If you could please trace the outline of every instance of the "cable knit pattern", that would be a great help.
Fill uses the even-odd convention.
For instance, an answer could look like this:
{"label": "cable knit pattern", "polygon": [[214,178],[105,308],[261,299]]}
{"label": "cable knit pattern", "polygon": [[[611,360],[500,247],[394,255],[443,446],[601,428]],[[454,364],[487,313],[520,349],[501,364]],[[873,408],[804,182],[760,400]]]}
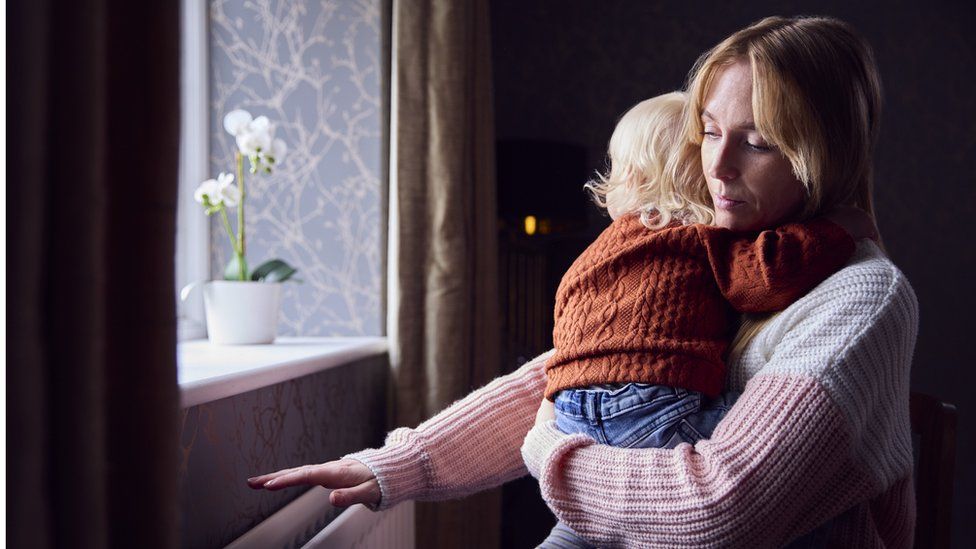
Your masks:
{"label": "cable knit pattern", "polygon": [[850,263],[772,320],[729,368],[729,387],[745,391],[708,440],[671,449],[624,449],[596,444],[586,436],[562,434],[550,421],[530,429],[545,385],[544,366],[550,351],[463,399],[415,429],[394,430],[383,448],[351,454],[376,472],[383,494],[380,507],[385,508],[405,499],[443,499],[471,494],[531,471],[539,479],[542,494],[559,518],[583,535],[607,547],[778,547],[826,523],[831,547],[911,547],[915,514],[908,412],[909,369],[918,323],[917,302],[909,283],[871,241],[861,241]]}
{"label": "cable knit pattern", "polygon": [[559,390],[609,383],[641,382],[684,388],[715,397],[722,391],[726,376],[724,354],[729,344],[736,311],[765,312],[782,310],[846,263],[854,249],[854,241],[842,228],[824,219],[784,225],[777,229],[745,234],[701,224],[685,225],[676,222],[661,230],[647,229],[634,214],[616,219],[577,259],[564,275],[556,294],[553,339],[556,352],[546,365],[549,380],[545,394],[551,401]]}

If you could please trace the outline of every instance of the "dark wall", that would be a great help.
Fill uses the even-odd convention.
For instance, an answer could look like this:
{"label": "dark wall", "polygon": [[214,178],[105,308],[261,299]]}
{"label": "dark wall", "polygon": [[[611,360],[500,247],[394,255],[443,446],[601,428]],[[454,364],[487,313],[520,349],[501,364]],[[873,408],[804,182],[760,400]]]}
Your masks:
{"label": "dark wall", "polygon": [[[823,14],[836,16],[854,25],[873,44],[884,82],[885,111],[876,162],[876,201],[879,225],[891,258],[911,280],[920,301],[921,319],[912,377],[913,387],[954,403],[960,412],[953,527],[956,546],[976,537],[976,523],[966,518],[976,515],[976,471],[966,466],[976,460],[976,415],[967,398],[976,386],[976,358],[965,349],[976,312],[976,293],[968,284],[976,280],[976,250],[972,218],[976,208],[976,100],[971,83],[976,70],[973,3],[935,1],[913,6],[892,7],[890,2],[638,2],[532,1],[494,0],[492,10],[497,133],[500,139],[524,138],[561,140],[581,144],[587,149],[590,169],[602,168],[606,144],[618,117],[637,101],[680,87],[697,56],[732,32],[767,15]],[[594,234],[607,222],[590,207],[590,220]],[[581,192],[582,181],[566,181],[567,192]]]}
{"label": "dark wall", "polygon": [[[179,492],[181,548],[224,547],[306,492],[306,488],[292,488],[280,491],[252,490],[243,481],[249,477],[305,463],[322,463],[359,449],[377,447],[386,429],[387,410],[380,403],[385,403],[389,371],[389,358],[385,353],[215,401],[184,408],[181,413]],[[335,508],[330,510],[332,521],[342,510]]]}

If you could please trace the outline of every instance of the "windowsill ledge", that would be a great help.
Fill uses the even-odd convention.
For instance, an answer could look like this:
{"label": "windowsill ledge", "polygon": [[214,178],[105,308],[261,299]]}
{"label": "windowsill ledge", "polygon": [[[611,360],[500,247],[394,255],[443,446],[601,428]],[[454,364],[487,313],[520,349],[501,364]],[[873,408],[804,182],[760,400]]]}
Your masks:
{"label": "windowsill ledge", "polygon": [[312,374],[364,358],[386,353],[389,347],[385,337],[299,337],[278,337],[273,344],[263,345],[222,346],[210,344],[206,339],[191,340],[178,343],[178,378],[181,394],[181,407],[185,408],[221,399]]}

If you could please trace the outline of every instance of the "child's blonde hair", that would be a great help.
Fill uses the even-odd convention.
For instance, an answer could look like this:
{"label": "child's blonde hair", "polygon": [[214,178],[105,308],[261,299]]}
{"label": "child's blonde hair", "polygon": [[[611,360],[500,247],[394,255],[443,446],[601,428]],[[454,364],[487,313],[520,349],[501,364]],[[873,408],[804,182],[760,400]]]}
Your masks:
{"label": "child's blonde hair", "polygon": [[640,102],[624,114],[615,128],[608,147],[609,167],[606,173],[598,173],[596,179],[588,182],[585,186],[598,206],[605,208],[613,219],[636,212],[645,226],[652,229],[659,229],[677,220],[683,223],[711,223],[714,214],[707,206],[686,200],[683,193],[689,189],[698,188],[704,183],[699,157],[693,151],[681,146],[684,140],[683,127],[687,97],[684,92],[671,92]]}

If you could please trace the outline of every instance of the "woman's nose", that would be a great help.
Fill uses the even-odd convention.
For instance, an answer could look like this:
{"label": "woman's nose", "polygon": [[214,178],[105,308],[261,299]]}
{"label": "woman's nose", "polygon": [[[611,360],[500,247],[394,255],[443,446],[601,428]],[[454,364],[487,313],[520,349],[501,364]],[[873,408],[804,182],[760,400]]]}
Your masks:
{"label": "woman's nose", "polygon": [[712,151],[712,159],[708,174],[711,178],[726,181],[734,179],[739,176],[739,171],[735,159],[735,152],[733,147],[726,139],[714,145]]}

